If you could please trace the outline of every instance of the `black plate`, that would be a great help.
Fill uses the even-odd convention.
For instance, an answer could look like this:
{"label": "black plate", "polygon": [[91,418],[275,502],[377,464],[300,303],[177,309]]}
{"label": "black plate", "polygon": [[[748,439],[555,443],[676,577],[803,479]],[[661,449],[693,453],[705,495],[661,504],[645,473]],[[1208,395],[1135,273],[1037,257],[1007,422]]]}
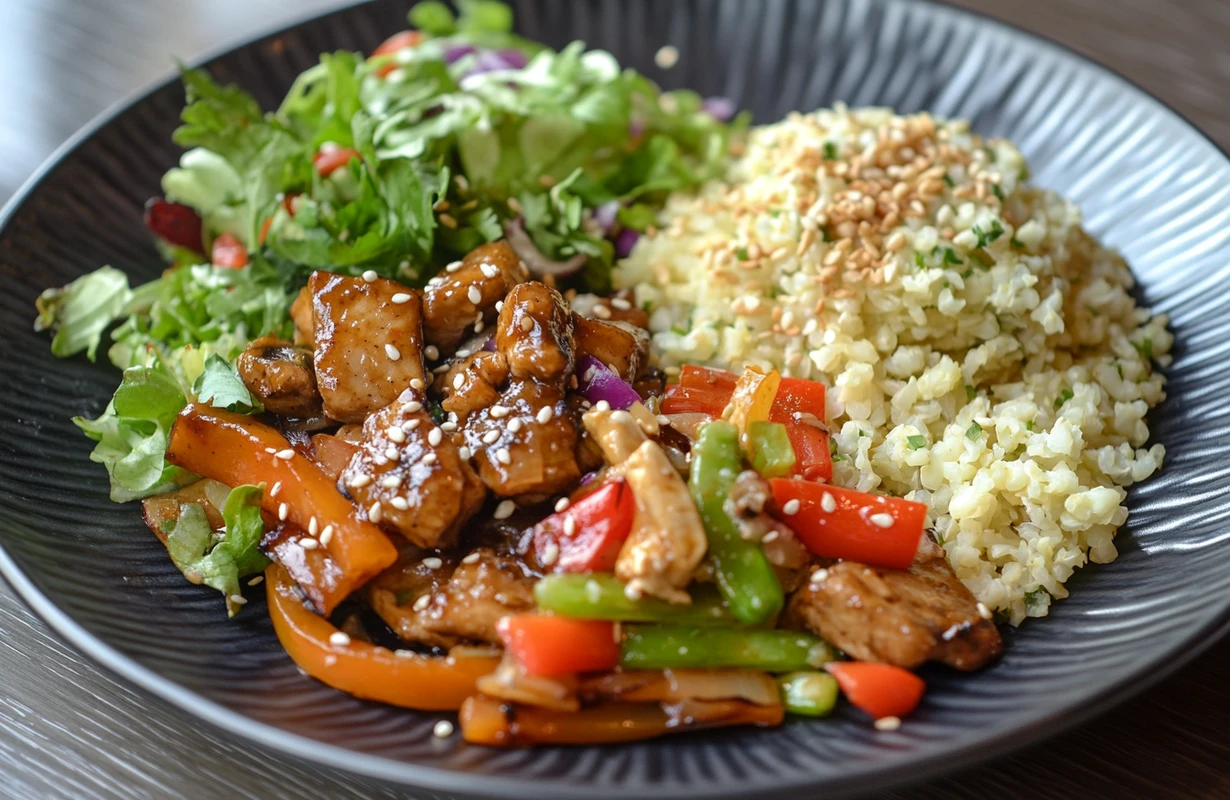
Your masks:
{"label": "black plate", "polygon": [[[105,471],[87,460],[90,444],[68,421],[73,414],[97,414],[119,380],[115,370],[78,359],[58,363],[31,327],[34,296],[107,262],[149,280],[163,267],[141,222],[141,206],[178,155],[169,138],[184,98],[172,81],[97,122],[68,144],[7,208],[0,238],[0,265],[7,282],[0,304],[0,344],[6,356],[0,402],[0,570],[50,626],[102,664],[213,724],[315,761],[448,793],[513,797],[787,797],[820,790],[831,796],[878,788],[952,768],[1030,742],[1110,707],[1188,659],[1226,629],[1230,616],[1230,474],[1224,453],[1230,394],[1230,161],[1186,121],[1122,79],[1049,43],[964,12],[926,3],[855,0],[677,0],[515,0],[521,31],[557,46],[580,37],[665,84],[734,97],[762,121],[840,101],[971,118],[977,131],[1013,138],[1032,162],[1036,182],[1060,190],[1080,205],[1093,232],[1125,253],[1139,278],[1143,301],[1171,314],[1177,341],[1167,403],[1152,416],[1154,436],[1168,447],[1163,475],[1130,492],[1131,521],[1116,540],[1122,554],[1114,564],[1082,570],[1049,618],[1008,633],[1008,653],[999,664],[973,677],[929,670],[930,693],[922,708],[898,732],[880,733],[848,709],[825,722],[792,721],[781,730],[733,730],[624,746],[496,751],[433,739],[431,716],[355,701],[302,676],[279,648],[259,599],[229,622],[215,591],[186,584],[139,521],[137,507],[109,504]],[[340,48],[368,50],[404,24],[405,3],[384,2],[343,10],[248,44],[207,63],[217,78],[242,84],[271,106],[320,52]],[[677,46],[683,58],[670,72],[655,68],[652,55],[665,43]]]}

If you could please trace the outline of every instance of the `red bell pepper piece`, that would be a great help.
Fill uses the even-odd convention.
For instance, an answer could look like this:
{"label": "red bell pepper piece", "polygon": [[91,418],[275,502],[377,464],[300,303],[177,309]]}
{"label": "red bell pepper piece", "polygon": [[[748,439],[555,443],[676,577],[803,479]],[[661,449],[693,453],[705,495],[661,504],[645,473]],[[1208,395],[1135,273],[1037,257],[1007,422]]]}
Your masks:
{"label": "red bell pepper piece", "polygon": [[660,409],[665,414],[700,413],[716,418],[721,416],[731,397],[732,389],[717,387],[689,387],[682,384],[673,384],[667,387]]}
{"label": "red bell pepper piece", "polygon": [[887,717],[902,717],[914,710],[920,701],[925,690],[925,682],[914,673],[900,667],[884,663],[862,662],[831,662],[824,667],[837,681],[840,688],[850,702],[876,719]]}
{"label": "red bell pepper piece", "polygon": [[735,388],[739,376],[729,371],[694,365],[684,365],[681,370],[679,385],[690,388],[718,388],[728,390],[728,394]]}
{"label": "red bell pepper piece", "polygon": [[792,479],[775,479],[770,481],[777,510],[776,517],[790,527],[813,553],[828,558],[846,559],[874,566],[905,570],[913,562],[924,527],[927,508],[925,504],[898,498],[879,496],[825,484]]}
{"label": "red bell pepper piece", "polygon": [[529,675],[550,677],[613,669],[619,664],[620,647],[616,639],[614,623],[607,621],[570,619],[556,616],[527,614],[505,617],[497,623],[497,631],[508,652],[513,655]]}
{"label": "red bell pepper piece", "polygon": [[613,570],[620,550],[631,529],[636,507],[631,490],[623,479],[610,482],[578,500],[562,511],[553,514],[540,521],[533,529],[533,542],[538,561],[558,573],[608,572]]}
{"label": "red bell pepper piece", "polygon": [[354,147],[332,147],[323,148],[313,156],[313,164],[317,172],[322,178],[327,177],[338,169],[347,165],[352,158],[359,158],[360,154]]}
{"label": "red bell pepper piece", "polygon": [[[402,49],[416,46],[422,42],[425,36],[419,31],[407,30],[395,34],[387,39],[372,52],[371,56],[379,56],[394,53]],[[390,62],[377,67],[374,71],[379,77],[384,77],[398,67],[395,63]]]}
{"label": "red bell pepper piece", "polygon": [[240,269],[246,266],[248,262],[248,255],[246,246],[233,235],[229,233],[221,233],[213,242],[211,254],[211,261],[214,265],[226,268]]}

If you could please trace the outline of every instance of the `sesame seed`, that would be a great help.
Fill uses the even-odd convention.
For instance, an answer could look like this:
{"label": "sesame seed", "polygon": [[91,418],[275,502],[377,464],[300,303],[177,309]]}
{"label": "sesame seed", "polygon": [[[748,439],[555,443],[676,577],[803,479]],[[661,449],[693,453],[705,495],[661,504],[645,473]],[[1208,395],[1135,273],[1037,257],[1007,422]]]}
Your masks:
{"label": "sesame seed", "polygon": [[440,213],[438,216],[438,220],[445,228],[453,229],[457,228],[458,224],[456,219],[448,213]]}
{"label": "sesame seed", "polygon": [[409,383],[410,387],[417,390],[422,390],[425,388],[425,384],[423,380],[419,378],[412,378]]}
{"label": "sesame seed", "polygon": [[386,458],[391,461],[396,461],[399,457],[399,453],[396,447],[390,446],[383,452]]}
{"label": "sesame seed", "polygon": [[480,265],[480,269],[484,276],[488,278],[494,278],[498,276],[499,272],[498,268],[494,264],[485,263]]}
{"label": "sesame seed", "polygon": [[779,532],[776,530],[771,530],[762,537],[762,543],[770,543],[776,540],[779,536]]}
{"label": "sesame seed", "polygon": [[549,567],[554,565],[558,559],[559,553],[559,545],[554,541],[548,541],[544,548],[539,560],[543,566]]}
{"label": "sesame seed", "polygon": [[431,595],[425,594],[416,599],[413,605],[413,610],[421,612],[431,603]]}
{"label": "sesame seed", "polygon": [[454,726],[449,720],[439,720],[433,728],[433,736],[442,739],[450,737],[454,732]]}
{"label": "sesame seed", "polygon": [[319,539],[322,546],[327,546],[333,537],[334,531],[334,527],[331,525],[326,525],[325,529],[321,533]]}
{"label": "sesame seed", "polygon": [[520,418],[514,418],[508,422],[508,430],[512,433],[517,433],[521,428],[523,424]]}
{"label": "sesame seed", "polygon": [[439,358],[439,351],[437,347],[433,345],[429,345],[424,348],[423,353],[426,358],[430,360],[435,360]]}
{"label": "sesame seed", "polygon": [[270,491],[269,497],[275,498],[281,490],[282,484],[279,480],[273,486]]}
{"label": "sesame seed", "polygon": [[402,476],[394,474],[393,475],[389,475],[381,479],[380,485],[385,488],[396,489],[402,484]]}
{"label": "sesame seed", "polygon": [[534,329],[534,322],[532,318],[527,316],[521,318],[519,326],[522,331],[528,333]]}
{"label": "sesame seed", "polygon": [[256,575],[247,582],[247,586],[256,586],[264,581],[264,575]]}
{"label": "sesame seed", "polygon": [[619,310],[626,311],[631,310],[632,307],[630,302],[623,298],[616,297],[609,300],[611,306]]}
{"label": "sesame seed", "polygon": [[379,523],[382,517],[382,510],[381,503],[378,501],[371,505],[368,514],[369,520],[374,523]]}
{"label": "sesame seed", "polygon": [[506,448],[499,448],[496,453],[496,460],[502,464],[507,465],[511,464],[511,456],[509,450]]}
{"label": "sesame seed", "polygon": [[510,413],[510,408],[497,404],[490,407],[489,413],[492,418],[497,419],[503,418]]}
{"label": "sesame seed", "polygon": [[391,297],[391,301],[395,304],[402,304],[407,303],[411,299],[411,295],[408,293],[396,293]]}
{"label": "sesame seed", "polygon": [[900,718],[893,716],[878,718],[874,723],[875,728],[880,731],[894,731],[900,728],[902,723]]}
{"label": "sesame seed", "polygon": [[492,430],[483,435],[482,440],[483,444],[492,444],[500,438],[500,432],[497,430]]}
{"label": "sesame seed", "polygon": [[393,656],[401,658],[414,658],[418,655],[414,651],[403,649],[398,649],[393,651]]}
{"label": "sesame seed", "polygon": [[396,361],[400,359],[401,355],[400,351],[394,345],[386,343],[384,349],[389,359]]}
{"label": "sesame seed", "polygon": [[477,563],[480,559],[480,553],[476,551],[470,553],[461,560],[461,563],[466,564],[470,564]]}
{"label": "sesame seed", "polygon": [[455,390],[460,390],[464,384],[465,379],[463,373],[458,373],[453,380],[452,385]]}
{"label": "sesame seed", "polygon": [[545,424],[551,420],[554,415],[554,408],[550,406],[545,406],[540,409],[536,415],[536,420],[541,424]]}
{"label": "sesame seed", "polygon": [[836,510],[836,502],[834,497],[828,492],[824,492],[821,498],[821,503],[820,503],[822,510],[828,513],[831,513]]}
{"label": "sesame seed", "polygon": [[312,516],[309,521],[308,531],[311,536],[316,536],[319,530],[317,521],[315,516]]}
{"label": "sesame seed", "polygon": [[409,504],[406,498],[398,496],[393,498],[388,502],[396,509],[402,511],[408,510]]}
{"label": "sesame seed", "polygon": [[564,519],[563,530],[566,536],[571,536],[576,535],[577,525],[575,518],[570,516]]}
{"label": "sesame seed", "polygon": [[569,507],[570,503],[570,499],[567,497],[562,497],[555,503],[554,510],[557,512],[561,512],[565,510]]}
{"label": "sesame seed", "polygon": [[455,261],[448,264],[445,268],[447,273],[454,273],[462,267],[462,261]]}
{"label": "sesame seed", "polygon": [[670,45],[666,45],[659,49],[656,53],[654,57],[655,64],[662,69],[669,69],[676,65],[679,59],[679,53],[677,48]]}
{"label": "sesame seed", "polygon": [[277,452],[276,448],[268,447],[266,449],[265,447],[265,452],[274,456]]}
{"label": "sesame seed", "polygon": [[443,437],[443,433],[438,427],[434,427],[428,432],[427,439],[428,443],[432,446],[438,446],[442,441]]}
{"label": "sesame seed", "polygon": [[594,307],[594,313],[595,317],[605,320],[611,318],[612,314],[611,310],[606,306],[601,304]]}
{"label": "sesame seed", "polygon": [[[412,413],[422,411],[423,405],[420,401],[411,401],[404,406],[405,410]],[[407,428],[405,427],[411,423],[417,424],[419,420],[412,420],[402,426],[407,430],[412,429],[413,426]]]}
{"label": "sesame seed", "polygon": [[814,584],[819,584],[826,580],[829,574],[827,569],[820,568],[813,571],[809,577],[809,581]]}
{"label": "sesame seed", "polygon": [[465,446],[461,446],[458,451],[459,457],[463,460],[469,460],[472,454],[469,447]]}
{"label": "sesame seed", "polygon": [[657,420],[660,426],[670,426],[670,419],[665,415],[658,415]]}
{"label": "sesame seed", "polygon": [[295,454],[295,450],[291,448],[287,448],[279,451],[275,455],[276,457],[285,460],[289,460],[293,458]]}
{"label": "sesame seed", "polygon": [[378,279],[378,274],[373,270],[367,270],[362,273],[362,279],[366,282],[371,283]]}
{"label": "sesame seed", "polygon": [[516,508],[514,502],[510,500],[502,500],[497,506],[493,514],[493,518],[499,520],[506,519],[512,515]]}
{"label": "sesame seed", "polygon": [[502,311],[505,301],[501,300],[496,302],[495,308],[497,312]]}
{"label": "sesame seed", "polygon": [[335,631],[329,635],[329,643],[334,646],[341,647],[345,647],[351,645],[351,639],[347,634],[341,631]]}
{"label": "sesame seed", "polygon": [[439,459],[435,453],[428,453],[421,459],[421,463],[428,465],[435,463]]}
{"label": "sesame seed", "polygon": [[328,667],[334,666],[337,662],[337,658],[334,654],[330,654],[325,656],[324,661],[324,665]]}
{"label": "sesame seed", "polygon": [[797,499],[791,499],[784,504],[782,508],[783,513],[787,515],[792,515],[797,514],[800,509],[801,505],[800,501]]}
{"label": "sesame seed", "polygon": [[389,427],[385,432],[387,437],[393,442],[399,444],[404,443],[406,440],[405,432],[399,427]]}
{"label": "sesame seed", "polygon": [[457,423],[452,421],[447,421],[440,425],[441,429],[447,432],[455,432],[458,428]]}
{"label": "sesame seed", "polygon": [[482,294],[479,288],[472,284],[467,291],[467,297],[470,301],[472,303],[476,305],[480,303],[482,299]]}
{"label": "sesame seed", "polygon": [[980,616],[981,617],[988,620],[992,618],[992,614],[988,607],[980,601],[977,605],[977,609]]}
{"label": "sesame seed", "polygon": [[896,521],[891,514],[885,513],[878,513],[870,516],[869,520],[878,527],[886,529],[892,527]]}
{"label": "sesame seed", "polygon": [[299,543],[304,550],[316,550],[320,543],[314,538],[304,537],[299,540]]}
{"label": "sesame seed", "polygon": [[443,563],[441,559],[437,557],[427,557],[422,560],[422,565],[431,570],[439,569]]}
{"label": "sesame seed", "polygon": [[348,486],[355,489],[362,488],[371,483],[371,476],[364,474],[359,474],[349,481]]}
{"label": "sesame seed", "polygon": [[285,503],[280,503],[278,510],[278,517],[280,521],[284,521],[287,519],[289,512],[289,506]]}
{"label": "sesame seed", "polygon": [[228,598],[231,602],[237,605],[243,605],[248,602],[246,598],[239,594],[231,594]]}

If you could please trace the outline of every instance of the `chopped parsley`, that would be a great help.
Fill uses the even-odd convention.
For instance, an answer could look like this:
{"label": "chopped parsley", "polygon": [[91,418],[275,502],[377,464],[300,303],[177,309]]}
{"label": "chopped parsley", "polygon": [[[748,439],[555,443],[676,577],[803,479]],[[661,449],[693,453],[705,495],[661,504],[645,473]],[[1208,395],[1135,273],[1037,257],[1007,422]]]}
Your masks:
{"label": "chopped parsley", "polygon": [[1059,398],[1058,396],[1054,403],[1054,408],[1058,409],[1066,402],[1074,397],[1074,392],[1070,389],[1066,388],[1061,391]]}
{"label": "chopped parsley", "polygon": [[1016,248],[1021,249],[1026,249],[1025,243],[1020,240],[1014,235],[1009,240],[1011,245]]}
{"label": "chopped parsley", "polygon": [[831,142],[824,142],[824,158],[827,160],[836,160],[838,157],[837,147],[835,143]]}
{"label": "chopped parsley", "polygon": [[436,424],[440,424],[447,420],[447,415],[440,402],[436,400],[431,400],[428,405],[428,411],[433,420]]}
{"label": "chopped parsley", "polygon": [[749,260],[749,255],[747,247],[740,246],[736,251],[736,256],[739,261],[745,261]]}
{"label": "chopped parsley", "polygon": [[971,385],[967,384],[964,386],[968,401],[969,400],[973,400],[977,395],[977,391],[975,387]]}
{"label": "chopped parsley", "polygon": [[914,256],[914,262],[916,266],[920,269],[924,269],[927,267],[924,256],[921,252],[915,251]]}
{"label": "chopped parsley", "polygon": [[960,265],[966,263],[961,259],[959,258],[953,248],[943,248],[944,259],[943,263],[946,265],[952,264],[953,265]]}
{"label": "chopped parsley", "polygon": [[912,450],[917,450],[925,448],[927,444],[925,437],[918,435],[912,435],[907,438],[909,446]]}
{"label": "chopped parsley", "polygon": [[1026,421],[1025,426],[1026,430],[1032,432],[1034,431],[1034,420]]}
{"label": "chopped parsley", "polygon": [[1040,587],[1025,594],[1024,601],[1028,612],[1035,609],[1042,610],[1046,608],[1050,603],[1051,594],[1045,588]]}
{"label": "chopped parsley", "polygon": [[961,273],[961,277],[964,279],[967,279],[972,276],[974,270],[971,266]]}
{"label": "chopped parsley", "polygon": [[983,432],[982,427],[976,422],[972,422],[966,432],[966,436],[972,441],[977,441]]}
{"label": "chopped parsley", "polygon": [[991,190],[994,196],[1000,200],[1001,202],[1005,200],[1005,196],[1003,192],[1002,187],[997,183],[991,185]]}
{"label": "chopped parsley", "polygon": [[955,184],[949,174],[946,171],[943,176],[943,180],[946,185],[951,188],[955,187]]}
{"label": "chopped parsley", "polygon": [[984,232],[978,225],[973,226],[972,231],[978,238],[977,247],[984,248],[1002,236],[1004,232],[1004,228],[998,219],[992,221],[990,228]]}
{"label": "chopped parsley", "polygon": [[1132,345],[1141,355],[1146,361],[1153,361],[1153,344],[1151,338],[1147,337],[1140,342],[1131,341]]}

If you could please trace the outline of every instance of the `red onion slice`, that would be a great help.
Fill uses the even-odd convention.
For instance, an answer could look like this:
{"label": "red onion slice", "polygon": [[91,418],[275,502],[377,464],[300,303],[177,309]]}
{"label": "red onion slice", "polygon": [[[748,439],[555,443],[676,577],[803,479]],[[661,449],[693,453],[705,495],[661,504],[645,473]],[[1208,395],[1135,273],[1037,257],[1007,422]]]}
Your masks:
{"label": "red onion slice", "polygon": [[634,403],[640,401],[640,397],[632,386],[621,378],[616,373],[593,356],[587,355],[578,364],[577,372],[580,393],[592,403],[605,401],[614,409],[626,410]]}
{"label": "red onion slice", "polygon": [[585,264],[588,258],[585,254],[579,253],[563,261],[554,261],[546,257],[537,247],[524,229],[522,221],[518,219],[506,224],[505,233],[508,243],[524,263],[529,271],[537,277],[548,275],[556,277],[565,277],[577,273]]}

